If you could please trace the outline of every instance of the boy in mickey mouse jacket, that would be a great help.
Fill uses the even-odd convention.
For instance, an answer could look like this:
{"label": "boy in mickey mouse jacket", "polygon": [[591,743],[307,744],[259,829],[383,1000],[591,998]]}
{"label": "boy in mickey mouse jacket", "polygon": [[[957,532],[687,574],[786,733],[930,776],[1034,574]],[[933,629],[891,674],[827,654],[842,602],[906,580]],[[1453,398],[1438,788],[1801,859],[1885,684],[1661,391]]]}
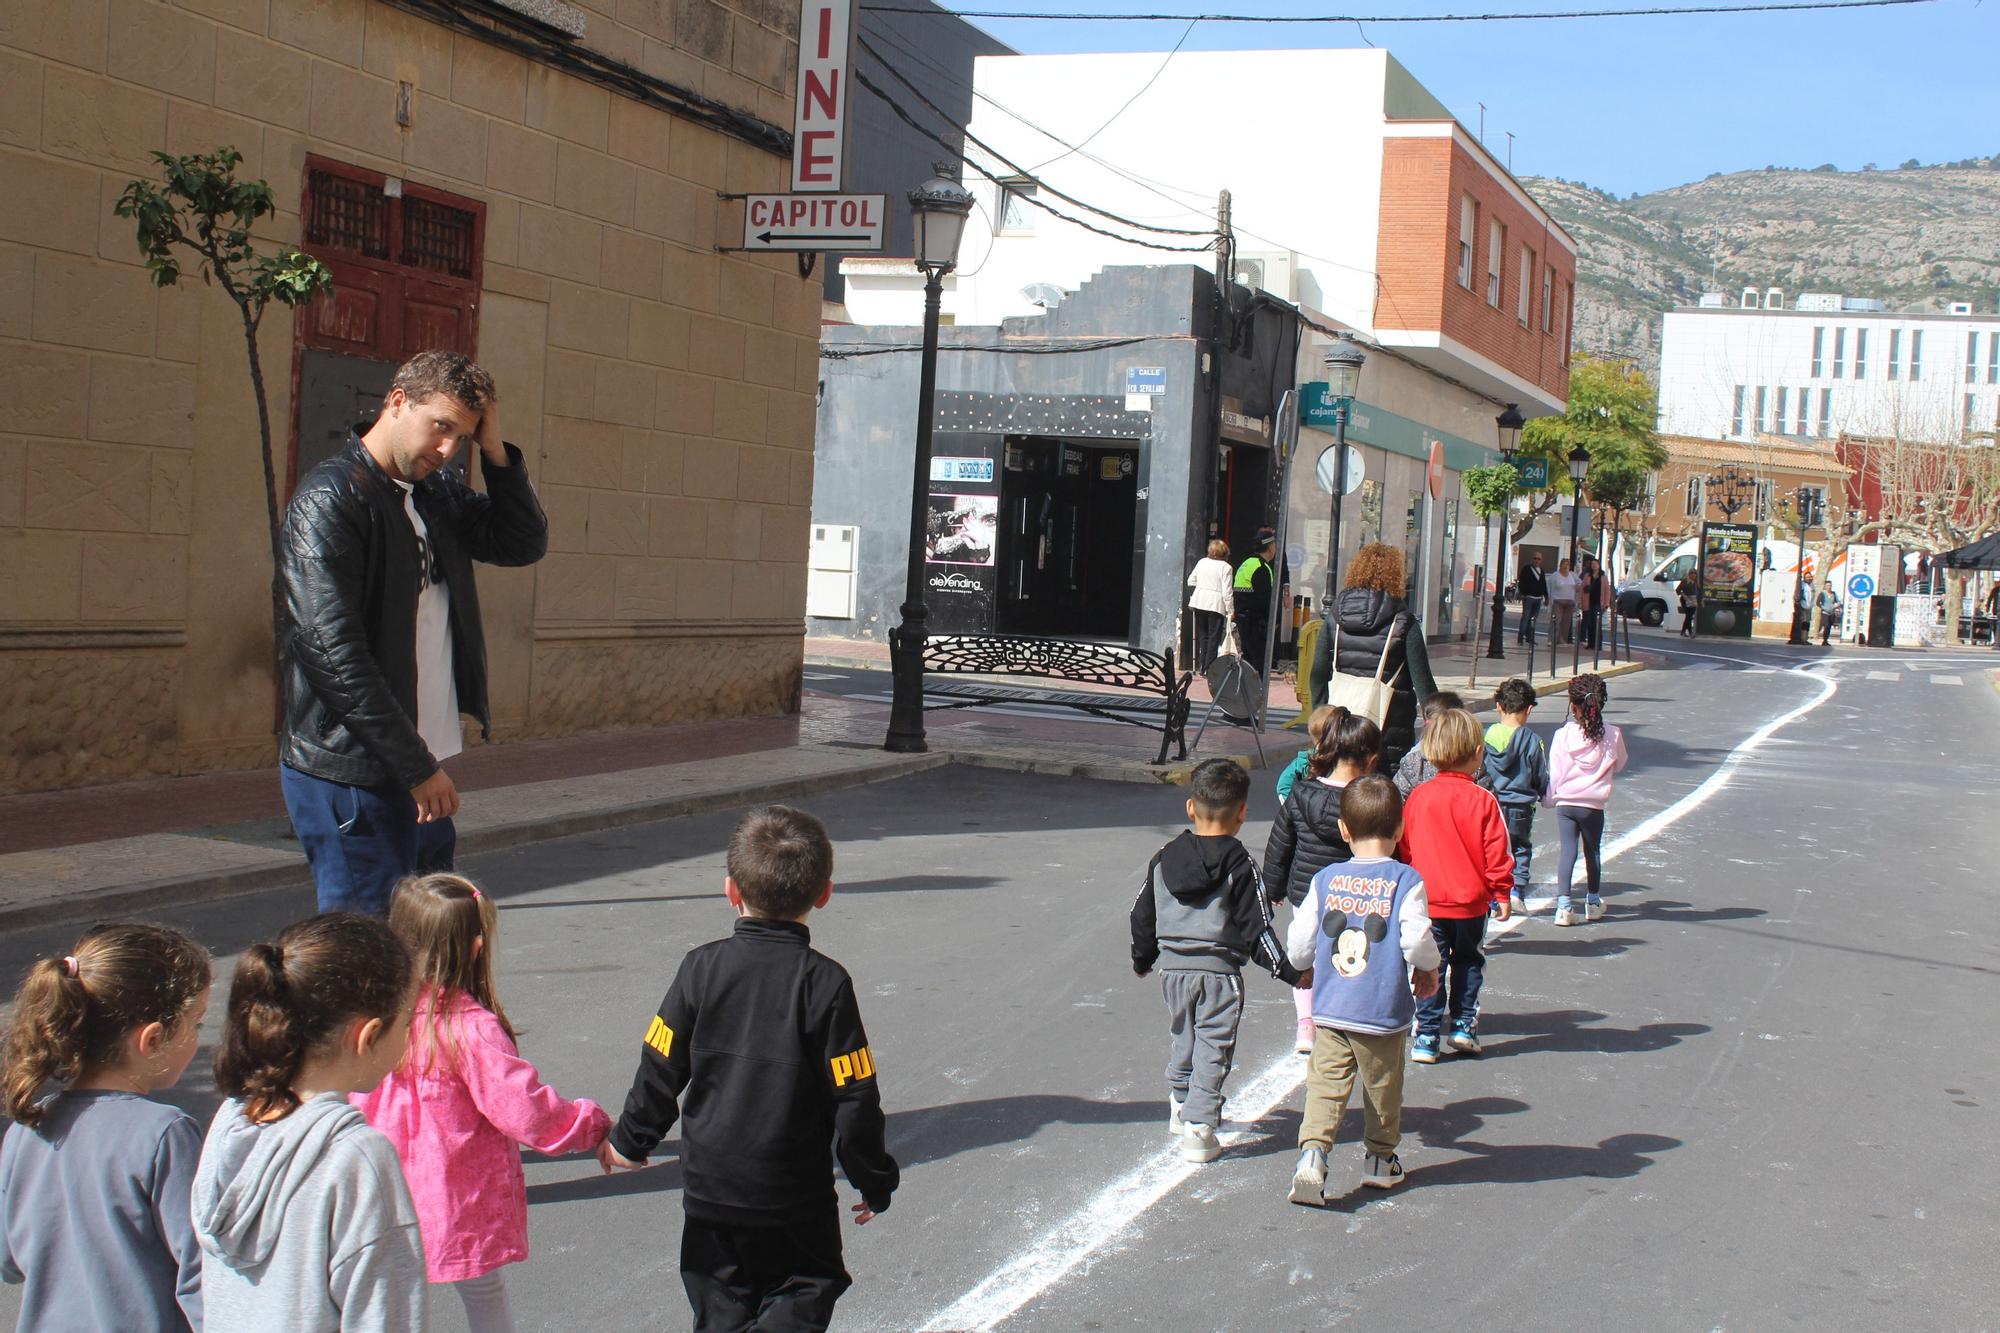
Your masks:
{"label": "boy in mickey mouse jacket", "polygon": [[1385,1190],[1399,1184],[1405,1174],[1397,1156],[1407,1036],[1414,1014],[1413,997],[1435,992],[1440,956],[1431,932],[1425,887],[1416,870],[1392,857],[1402,830],[1402,798],[1390,779],[1376,775],[1357,780],[1344,790],[1339,825],[1354,857],[1321,869],[1294,917],[1286,940],[1288,960],[1311,978],[1314,1043],[1310,1058],[1299,1154],[1289,1198],[1295,1203],[1318,1207],[1325,1194],[1326,1160],[1355,1082],[1360,1081],[1364,1103],[1364,1184]]}
{"label": "boy in mickey mouse jacket", "polygon": [[644,1037],[643,1056],[623,1113],[598,1152],[603,1168],[639,1168],[679,1117],[683,1094],[689,1107],[680,1132],[684,1212],[680,1270],[697,1329],[824,1329],[851,1280],[844,1267],[838,1201],[832,1178],[833,1156],[863,1200],[852,1208],[858,1225],[887,1210],[899,1180],[899,1166],[886,1150],[875,1066],[849,976],[839,964],[812,949],[805,919],[832,896],[832,846],[820,821],[795,809],[770,805],[742,819],[728,844],[725,892],[740,916],[732,936],[689,952]]}

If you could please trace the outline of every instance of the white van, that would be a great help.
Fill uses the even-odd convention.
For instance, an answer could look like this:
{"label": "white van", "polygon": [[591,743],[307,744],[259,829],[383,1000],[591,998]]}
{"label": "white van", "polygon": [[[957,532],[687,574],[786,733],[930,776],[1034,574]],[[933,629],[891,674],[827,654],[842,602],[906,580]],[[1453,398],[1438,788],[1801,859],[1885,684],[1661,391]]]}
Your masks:
{"label": "white van", "polygon": [[[1651,572],[1619,585],[1616,599],[1621,612],[1650,626],[1662,625],[1670,611],[1678,611],[1677,585],[1696,565],[1699,558],[1699,538],[1691,538],[1677,545]],[[1799,546],[1788,540],[1757,540],[1758,569],[1756,619],[1770,621],[1788,621],[1799,578]],[[1803,578],[1809,586],[1816,578],[1814,554],[1807,550]],[[1845,562],[1845,550],[1836,553],[1833,566],[1834,588],[1840,588],[1839,574]]]}

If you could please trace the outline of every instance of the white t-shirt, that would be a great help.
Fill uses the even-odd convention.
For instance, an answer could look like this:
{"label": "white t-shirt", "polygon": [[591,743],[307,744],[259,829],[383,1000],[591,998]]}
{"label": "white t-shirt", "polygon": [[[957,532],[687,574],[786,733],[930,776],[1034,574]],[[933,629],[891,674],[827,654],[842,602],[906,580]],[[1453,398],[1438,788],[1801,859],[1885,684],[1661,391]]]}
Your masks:
{"label": "white t-shirt", "polygon": [[1546,575],[1550,601],[1576,601],[1581,581],[1577,575],[1554,572]]}
{"label": "white t-shirt", "polygon": [[420,586],[415,635],[418,709],[417,730],[435,760],[441,762],[463,751],[463,743],[453,662],[450,622],[450,593],[438,567],[425,524],[414,504],[412,484],[396,481],[405,494],[405,510],[419,547]]}

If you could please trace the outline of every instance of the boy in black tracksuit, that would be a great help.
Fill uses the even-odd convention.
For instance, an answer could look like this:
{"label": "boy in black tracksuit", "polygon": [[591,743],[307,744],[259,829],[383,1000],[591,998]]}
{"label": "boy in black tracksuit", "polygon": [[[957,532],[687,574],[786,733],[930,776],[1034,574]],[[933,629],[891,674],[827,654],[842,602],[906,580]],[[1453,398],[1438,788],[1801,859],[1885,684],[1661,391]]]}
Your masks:
{"label": "boy in black tracksuit", "polygon": [[843,1260],[832,1156],[864,1201],[852,1207],[859,1225],[886,1211],[899,1181],[899,1166],[886,1150],[875,1066],[849,976],[839,964],[810,948],[805,918],[831,898],[832,846],[820,821],[800,811],[773,805],[746,815],[729,842],[726,894],[740,915],[733,935],[689,952],[645,1035],[641,1062],[621,1117],[598,1152],[605,1169],[640,1167],[679,1117],[683,1093],[690,1107],[680,1129],[684,1212],[681,1272],[697,1330],[826,1329],[838,1297],[852,1284]]}

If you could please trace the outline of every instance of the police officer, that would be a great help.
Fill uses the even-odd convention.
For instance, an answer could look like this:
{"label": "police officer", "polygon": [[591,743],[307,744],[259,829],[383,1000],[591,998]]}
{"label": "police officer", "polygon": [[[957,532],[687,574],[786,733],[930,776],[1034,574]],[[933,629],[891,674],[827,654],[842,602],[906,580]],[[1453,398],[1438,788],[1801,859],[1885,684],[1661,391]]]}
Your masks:
{"label": "police officer", "polygon": [[1233,597],[1236,623],[1243,659],[1255,667],[1262,668],[1274,600],[1277,593],[1277,571],[1272,563],[1276,557],[1276,536],[1272,528],[1262,526],[1256,534],[1254,552],[1240,563],[1234,576]]}

